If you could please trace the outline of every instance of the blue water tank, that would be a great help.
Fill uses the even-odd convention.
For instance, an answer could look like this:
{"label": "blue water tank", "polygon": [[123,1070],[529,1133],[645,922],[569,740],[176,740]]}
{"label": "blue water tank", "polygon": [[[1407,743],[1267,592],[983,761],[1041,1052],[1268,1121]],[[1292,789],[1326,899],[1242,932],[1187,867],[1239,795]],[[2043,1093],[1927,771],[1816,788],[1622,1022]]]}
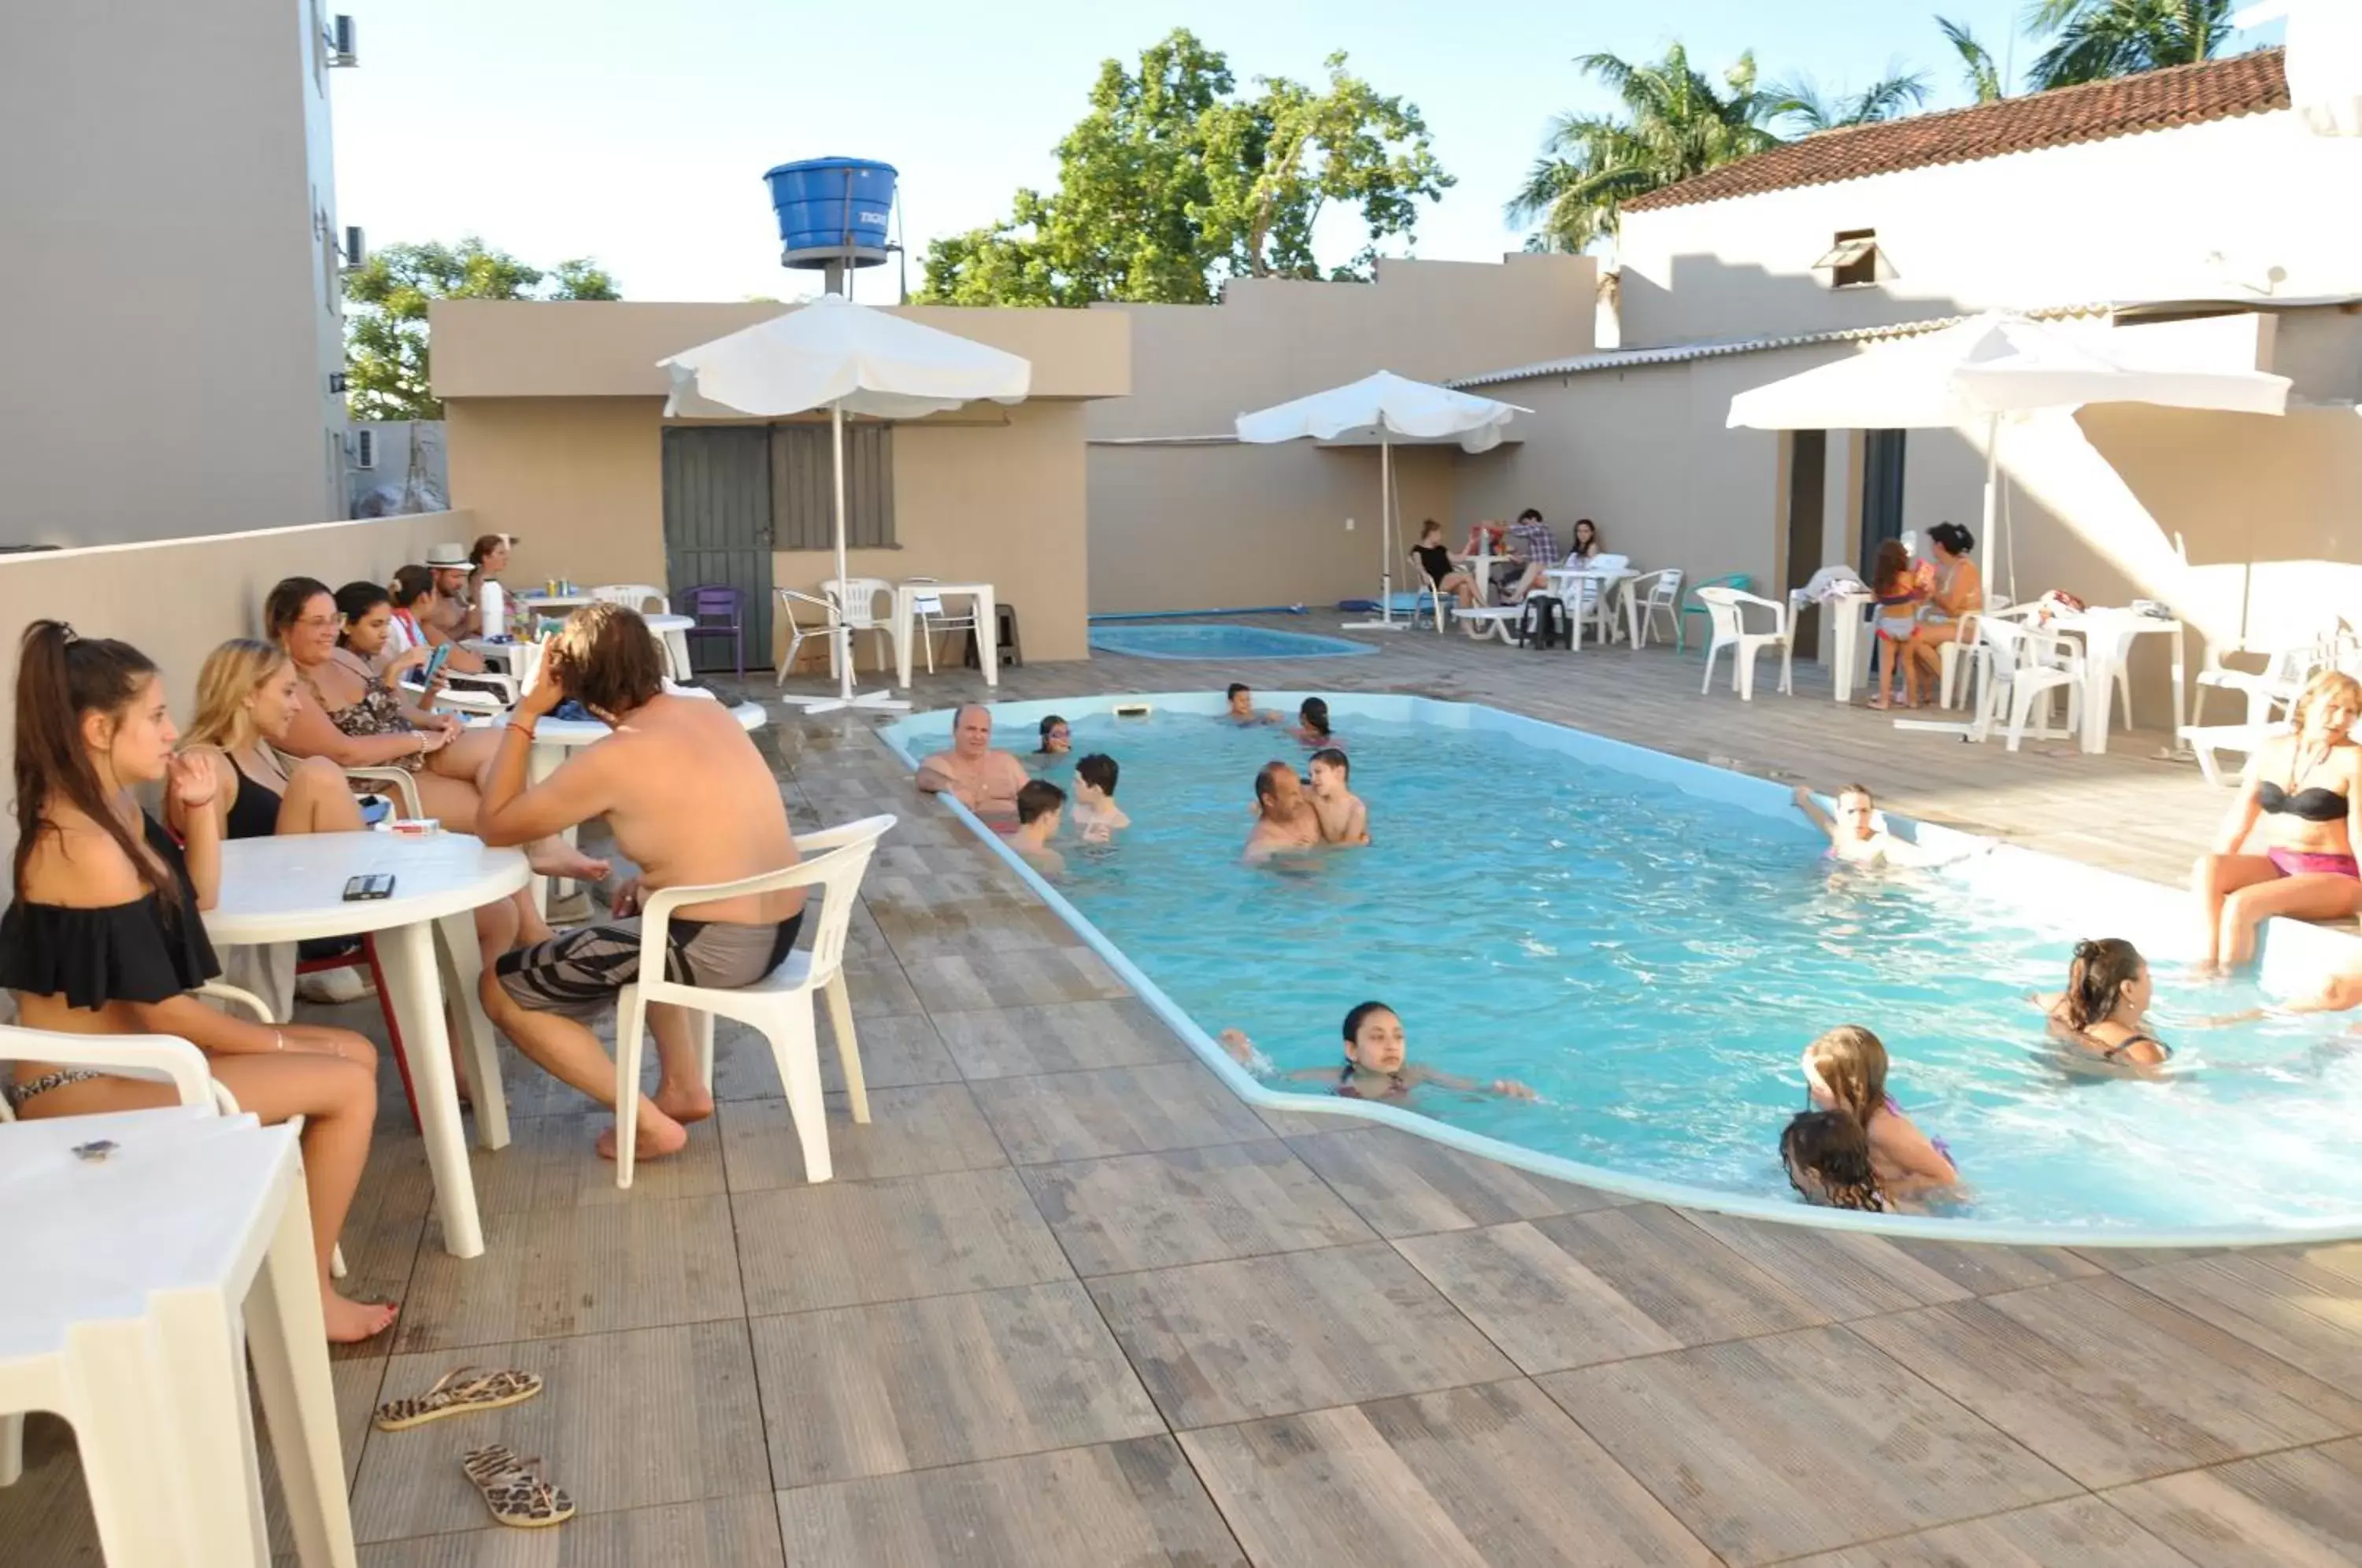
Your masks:
{"label": "blue water tank", "polygon": [[786,162],[766,171],[782,244],[782,265],[791,268],[817,269],[847,259],[855,268],[878,265],[888,258],[888,229],[899,173],[893,166],[874,160],[833,157]]}

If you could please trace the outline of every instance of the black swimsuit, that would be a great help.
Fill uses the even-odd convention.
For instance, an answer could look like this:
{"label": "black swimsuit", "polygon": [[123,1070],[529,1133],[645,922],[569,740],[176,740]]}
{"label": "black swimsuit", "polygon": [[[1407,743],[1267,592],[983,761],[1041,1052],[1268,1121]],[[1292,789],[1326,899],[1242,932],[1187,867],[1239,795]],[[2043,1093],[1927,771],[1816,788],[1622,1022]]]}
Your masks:
{"label": "black swimsuit", "polygon": [[283,800],[282,794],[251,777],[231,758],[230,764],[238,779],[238,790],[227,812],[226,823],[226,838],[238,839],[274,836],[279,812]]}
{"label": "black swimsuit", "polygon": [[1439,585],[1455,570],[1449,550],[1443,546],[1416,546],[1413,552],[1418,559],[1430,582]]}
{"label": "black swimsuit", "polygon": [[2307,822],[2328,823],[2340,821],[2348,814],[2348,800],[2345,794],[2317,785],[2290,794],[2277,782],[2268,780],[2258,787],[2257,796],[2257,805],[2267,814],[2287,814]]}

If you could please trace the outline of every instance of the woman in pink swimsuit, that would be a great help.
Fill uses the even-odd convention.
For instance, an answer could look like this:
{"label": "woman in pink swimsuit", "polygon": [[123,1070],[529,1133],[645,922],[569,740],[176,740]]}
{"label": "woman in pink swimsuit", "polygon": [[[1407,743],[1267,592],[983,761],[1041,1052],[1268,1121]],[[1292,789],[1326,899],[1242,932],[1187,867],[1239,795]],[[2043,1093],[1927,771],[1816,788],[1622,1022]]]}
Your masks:
{"label": "woman in pink swimsuit", "polygon": [[2279,915],[2312,920],[2335,919],[2362,911],[2362,874],[2358,874],[2355,845],[2362,840],[2362,751],[2349,733],[2362,709],[2362,684],[2336,670],[2314,675],[2293,705],[2291,734],[2266,742],[2256,754],[2214,850],[2196,861],[2191,880],[2202,923],[2202,966],[2234,967],[2253,956],[2255,928],[2267,917]]}

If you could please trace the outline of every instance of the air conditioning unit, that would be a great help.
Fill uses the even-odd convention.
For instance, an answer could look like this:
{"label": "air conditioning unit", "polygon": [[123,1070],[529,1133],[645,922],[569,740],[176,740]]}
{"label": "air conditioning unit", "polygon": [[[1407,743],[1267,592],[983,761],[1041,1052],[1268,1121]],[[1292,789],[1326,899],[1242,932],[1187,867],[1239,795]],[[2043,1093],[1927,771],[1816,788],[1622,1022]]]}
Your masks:
{"label": "air conditioning unit", "polygon": [[353,431],[353,468],[359,470],[371,470],[377,467],[377,431],[361,427]]}
{"label": "air conditioning unit", "polygon": [[330,49],[328,63],[333,68],[349,68],[357,66],[355,18],[348,15],[338,15],[334,17],[328,39]]}

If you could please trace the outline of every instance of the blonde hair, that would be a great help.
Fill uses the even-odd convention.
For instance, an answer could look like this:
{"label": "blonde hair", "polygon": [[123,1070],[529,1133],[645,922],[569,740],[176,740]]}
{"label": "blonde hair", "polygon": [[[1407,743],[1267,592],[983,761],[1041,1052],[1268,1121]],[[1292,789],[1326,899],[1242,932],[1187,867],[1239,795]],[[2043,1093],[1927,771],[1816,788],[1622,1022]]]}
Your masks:
{"label": "blonde hair", "polygon": [[196,715],[183,740],[184,746],[212,746],[227,752],[240,750],[257,738],[258,733],[246,700],[291,659],[281,646],[254,639],[239,638],[225,642],[208,655],[199,673]]}
{"label": "blonde hair", "polygon": [[1848,1024],[1827,1031],[1807,1047],[1806,1057],[1828,1090],[1836,1108],[1848,1111],[1865,1127],[1885,1108],[1888,1053],[1878,1036],[1866,1027]]}
{"label": "blonde hair", "polygon": [[2323,669],[2312,676],[2302,690],[2291,710],[2293,721],[2293,746],[2301,746],[2306,742],[2315,709],[2324,701],[2340,696],[2345,699],[2350,710],[2362,713],[2362,682],[2340,670]]}

